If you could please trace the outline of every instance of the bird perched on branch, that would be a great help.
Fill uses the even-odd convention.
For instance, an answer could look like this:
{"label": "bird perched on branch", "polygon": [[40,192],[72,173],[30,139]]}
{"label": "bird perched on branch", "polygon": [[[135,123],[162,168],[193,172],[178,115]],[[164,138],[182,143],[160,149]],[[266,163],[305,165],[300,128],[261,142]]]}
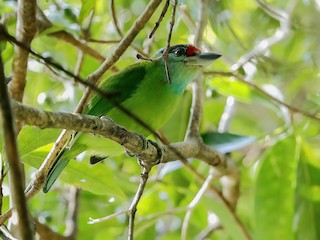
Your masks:
{"label": "bird perched on branch", "polygon": [[[150,128],[156,130],[169,120],[176,109],[182,97],[187,85],[199,75],[204,66],[208,65],[221,56],[215,53],[201,53],[200,49],[192,45],[184,44],[180,44],[169,47],[168,52],[167,65],[171,83],[169,83],[166,68],[165,59],[160,57],[164,54],[165,49],[159,50],[156,55],[157,59],[153,61],[146,61],[134,64],[112,75],[101,82],[98,87],[105,92],[117,93],[111,101],[103,97],[97,93],[93,93],[89,100],[87,105],[83,112],[84,114],[100,116],[106,116],[127,129],[147,136],[150,135],[150,131],[131,117],[116,105],[120,105],[136,116]],[[57,178],[70,160],[82,152],[87,151],[86,146],[86,142],[90,141],[88,134],[81,134],[77,132],[62,152],[58,156],[55,164],[49,172],[43,190],[44,192],[48,192]],[[91,153],[96,156],[100,156],[112,154],[117,153],[109,153],[103,145],[100,151]]]}

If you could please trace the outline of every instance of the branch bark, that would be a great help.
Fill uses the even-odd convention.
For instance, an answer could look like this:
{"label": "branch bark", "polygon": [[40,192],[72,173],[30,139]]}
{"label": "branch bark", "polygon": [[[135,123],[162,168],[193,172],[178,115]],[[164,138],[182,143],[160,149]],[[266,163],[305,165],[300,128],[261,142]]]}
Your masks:
{"label": "branch bark", "polygon": [[[23,43],[29,47],[33,38],[36,33],[37,28],[36,23],[36,1],[34,0],[26,1],[28,0],[18,0],[17,23],[16,36],[17,40]],[[13,76],[12,80],[9,85],[9,89],[13,98],[20,102],[22,101],[26,78],[26,73],[28,61],[28,56],[29,52],[24,49],[20,48],[19,46],[15,46],[13,64]]]}

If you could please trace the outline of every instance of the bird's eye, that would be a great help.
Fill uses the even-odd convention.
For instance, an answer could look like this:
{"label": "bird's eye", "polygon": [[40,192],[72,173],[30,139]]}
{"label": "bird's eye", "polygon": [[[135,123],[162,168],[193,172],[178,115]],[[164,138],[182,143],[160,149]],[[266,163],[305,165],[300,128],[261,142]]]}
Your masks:
{"label": "bird's eye", "polygon": [[183,55],[185,55],[186,50],[184,48],[180,48],[174,51],[174,56],[179,57]]}

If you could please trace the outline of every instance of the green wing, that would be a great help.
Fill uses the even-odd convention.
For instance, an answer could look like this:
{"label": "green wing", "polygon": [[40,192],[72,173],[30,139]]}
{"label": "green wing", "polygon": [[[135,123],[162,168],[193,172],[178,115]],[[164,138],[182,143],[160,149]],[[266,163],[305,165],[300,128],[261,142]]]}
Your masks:
{"label": "green wing", "polygon": [[107,93],[114,93],[115,95],[112,99],[112,101],[109,100],[94,92],[87,106],[85,110],[84,109],[84,114],[100,116],[105,114],[111,110],[114,106],[114,102],[121,103],[130,98],[137,89],[143,80],[145,76],[146,72],[146,66],[147,62],[139,63],[132,65],[117,73],[112,75],[101,82],[98,86],[100,89]]}
{"label": "green wing", "polygon": [[[121,103],[130,98],[135,92],[143,80],[145,76],[146,72],[146,63],[139,63],[132,65],[121,71],[109,77],[101,82],[98,87],[107,93],[116,93],[116,96],[112,100],[117,103]],[[77,148],[72,148],[69,150],[65,149],[59,154],[57,162],[49,172],[45,183],[43,188],[43,192],[47,193],[70,160],[74,156],[85,150],[77,146]],[[114,108],[114,104],[96,93],[94,93],[89,101],[88,105],[84,111],[85,114],[101,116],[109,111]]]}

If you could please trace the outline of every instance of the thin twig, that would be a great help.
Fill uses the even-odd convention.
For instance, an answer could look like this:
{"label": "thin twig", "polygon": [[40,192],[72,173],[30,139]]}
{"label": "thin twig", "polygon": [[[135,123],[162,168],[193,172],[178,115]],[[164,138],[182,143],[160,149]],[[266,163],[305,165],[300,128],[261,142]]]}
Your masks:
{"label": "thin twig", "polygon": [[166,2],[159,17],[159,18],[155,24],[150,34],[149,33],[149,38],[152,38],[154,34],[160,25],[160,24],[162,21],[164,17],[167,12],[170,2],[170,0],[166,0]]}
{"label": "thin twig", "polygon": [[129,223],[128,236],[128,240],[133,240],[134,236],[134,223],[135,215],[137,210],[137,206],[141,198],[145,188],[149,175],[151,168],[147,168],[143,167],[142,170],[142,172],[140,178],[140,183],[137,191],[131,205],[129,209]]}
{"label": "thin twig", "polygon": [[214,175],[214,171],[211,170],[213,170],[211,167],[209,175],[207,176],[206,180],[201,187],[197,194],[189,204],[187,210],[182,226],[181,233],[181,238],[182,240],[186,240],[188,235],[187,236],[188,230],[189,222],[191,218],[191,215],[195,207],[200,201],[205,193],[209,187]]}
{"label": "thin twig", "polygon": [[177,0],[173,0],[172,12],[171,16],[169,32],[168,35],[166,48],[163,54],[163,57],[165,64],[166,75],[168,83],[171,84],[171,80],[169,68],[169,52],[170,44],[172,36],[173,29],[175,22],[175,17],[177,4]]}
{"label": "thin twig", "polygon": [[111,17],[112,15],[113,24],[118,34],[122,39],[123,35],[123,34],[119,27],[117,18],[115,8],[114,0],[111,0],[110,3]]}
{"label": "thin twig", "polygon": [[207,71],[209,72],[204,72],[204,74],[211,75],[215,75],[228,76],[236,78],[238,81],[243,83],[247,85],[251,88],[270,99],[270,100],[287,108],[292,112],[295,113],[299,113],[311,119],[319,121],[320,119],[320,114],[318,113],[311,113],[303,110],[297,107],[291,105],[268,93],[254,83],[246,81],[244,78],[239,75],[233,72],[227,72],[211,71]]}
{"label": "thin twig", "polygon": [[103,40],[91,38],[90,38],[86,41],[90,42],[104,44],[116,44],[120,42],[122,40]]}
{"label": "thin twig", "polygon": [[89,218],[89,220],[88,224],[93,224],[102,222],[110,220],[121,215],[126,214],[129,212],[129,209],[121,211],[120,211],[113,214],[111,214],[105,217],[94,219],[93,218]]}

